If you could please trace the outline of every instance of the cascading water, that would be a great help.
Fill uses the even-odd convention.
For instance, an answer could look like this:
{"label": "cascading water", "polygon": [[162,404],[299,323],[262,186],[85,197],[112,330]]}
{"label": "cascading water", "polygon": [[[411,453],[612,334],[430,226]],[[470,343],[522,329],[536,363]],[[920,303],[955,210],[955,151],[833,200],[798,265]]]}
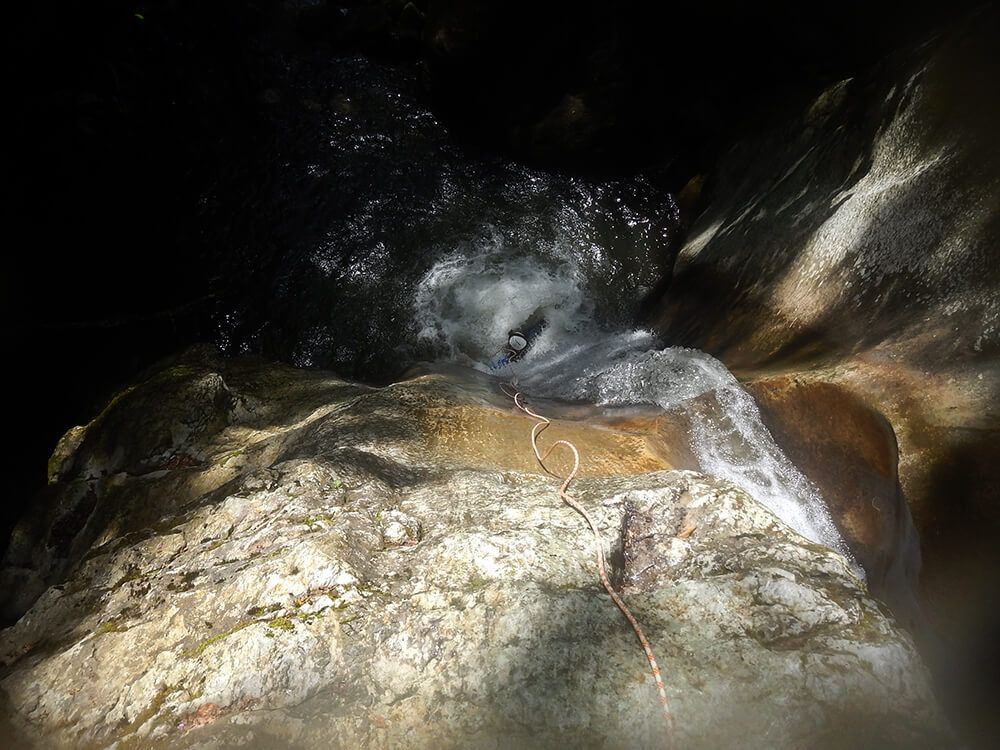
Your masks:
{"label": "cascading water", "polygon": [[539,313],[549,322],[524,359],[511,368],[526,393],[613,406],[642,404],[690,411],[691,447],[703,470],[739,484],[805,537],[847,552],[818,492],[784,456],[763,425],[755,403],[722,364],[702,352],[665,347],[651,333],[633,329],[640,300],[662,276],[678,220],[673,199],[641,178],[600,181],[538,172],[457,146],[423,102],[417,74],[402,66],[384,66],[358,59],[288,63],[288,88],[301,96],[302,106],[290,109],[277,131],[290,134],[275,158],[273,204],[261,211],[261,226],[280,227],[266,260],[265,288],[236,302],[220,314],[217,343],[232,352],[256,351],[304,366],[330,367],[349,377],[389,379],[414,361],[450,361],[483,370],[512,330]]}
{"label": "cascading water", "polygon": [[420,338],[432,340],[444,357],[489,372],[486,363],[496,344],[505,340],[507,332],[532,315],[542,314],[549,324],[534,342],[528,356],[497,373],[500,378],[516,378],[521,388],[534,395],[585,401],[607,406],[656,405],[666,410],[682,408],[691,412],[691,448],[703,471],[726,479],[741,487],[802,535],[850,556],[817,488],[788,460],[765,427],[756,404],[722,363],[701,351],[682,348],[665,348],[651,332],[617,327],[599,322],[595,300],[587,294],[587,280],[569,242],[548,247],[535,258],[507,254],[501,238],[494,233],[488,243],[471,245],[440,260],[419,283],[413,304]]}

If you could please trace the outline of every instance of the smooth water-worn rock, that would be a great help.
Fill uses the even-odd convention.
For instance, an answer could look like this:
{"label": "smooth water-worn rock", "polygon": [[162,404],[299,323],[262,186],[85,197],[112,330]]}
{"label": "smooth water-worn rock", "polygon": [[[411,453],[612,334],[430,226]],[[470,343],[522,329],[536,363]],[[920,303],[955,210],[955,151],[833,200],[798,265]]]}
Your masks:
{"label": "smooth water-worn rock", "polygon": [[868,588],[891,607],[896,618],[914,631],[924,627],[924,617],[918,602],[921,555],[919,541],[906,498],[902,494],[898,479],[898,451],[895,436],[888,420],[848,390],[831,383],[789,375],[760,379],[750,385],[767,427],[794,463],[816,483],[831,508],[831,513],[854,555],[867,573]]}
{"label": "smooth water-worn rock", "polygon": [[[838,496],[881,504],[893,491],[893,472],[884,470],[885,441],[857,419],[866,407],[887,417],[899,443],[899,489],[910,506],[923,549],[923,591],[929,616],[953,649],[942,661],[942,671],[959,676],[969,691],[951,682],[942,690],[962,713],[981,701],[984,727],[970,730],[991,747],[1000,731],[994,708],[1000,689],[995,654],[997,619],[1000,465],[998,461],[1000,374],[1000,171],[997,43],[1000,38],[1000,13],[988,8],[916,49],[902,50],[868,72],[828,88],[803,112],[760,136],[745,139],[724,156],[708,184],[712,196],[680,251],[669,290],[653,307],[658,329],[668,343],[689,345],[712,353],[772,401],[771,425],[791,439],[787,446],[805,472],[836,505]],[[880,522],[895,523],[889,513]]]}
{"label": "smooth water-worn rock", "polygon": [[676,262],[671,289],[658,313],[661,327],[673,337],[724,355],[723,360],[743,369],[789,361],[810,362],[882,348],[909,362],[938,364],[942,358],[973,360],[1000,351],[1000,269],[993,260],[999,233],[1000,159],[995,148],[1000,112],[994,93],[1000,70],[994,57],[996,14],[983,14],[919,48],[897,54],[866,75],[844,80],[818,95],[804,112],[767,134],[735,145],[721,161],[713,180],[714,200],[692,228]]}
{"label": "smooth water-worn rock", "polygon": [[[660,748],[666,740],[653,683],[635,636],[597,582],[590,534],[579,516],[558,500],[557,481],[526,462],[530,421],[514,410],[492,381],[474,373],[427,374],[381,389],[349,384],[330,375],[244,361],[221,361],[196,350],[116,398],[92,424],[71,431],[54,455],[51,489],[18,530],[2,570],[8,612],[28,611],[0,635],[0,728],[7,743],[43,747],[561,747]],[[610,425],[557,420],[546,435],[588,444],[576,493],[603,531],[612,577],[642,623],[661,663],[676,717],[678,748],[943,747],[949,735],[928,687],[927,675],[909,639],[871,598],[844,558],[795,534],[741,489],[703,474],[669,469],[634,437]],[[481,437],[453,439],[451,413]]]}

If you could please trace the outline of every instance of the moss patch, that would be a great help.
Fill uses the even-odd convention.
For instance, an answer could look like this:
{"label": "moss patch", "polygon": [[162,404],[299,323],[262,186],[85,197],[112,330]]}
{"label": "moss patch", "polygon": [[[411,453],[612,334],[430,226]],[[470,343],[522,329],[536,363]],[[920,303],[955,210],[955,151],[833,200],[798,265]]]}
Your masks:
{"label": "moss patch", "polygon": [[204,653],[206,649],[258,621],[254,620],[244,620],[226,630],[208,637],[200,641],[193,647],[183,653],[184,656],[191,657],[197,657]]}
{"label": "moss patch", "polygon": [[468,588],[472,591],[477,591],[483,589],[490,583],[489,580],[480,575],[479,573],[474,571],[469,577],[468,582]]}
{"label": "moss patch", "polygon": [[324,523],[331,523],[334,521],[334,517],[328,513],[315,513],[297,519],[297,523],[311,527],[317,525]]}
{"label": "moss patch", "polygon": [[[122,750],[130,750],[147,746],[145,738],[129,737],[156,715],[160,713],[169,696],[178,691],[178,687],[171,685],[163,685],[148,707],[141,712],[130,722],[126,723],[122,721],[123,725],[118,736],[119,740],[116,746]],[[169,716],[159,717],[156,724],[169,720]]]}
{"label": "moss patch", "polygon": [[123,625],[120,620],[112,619],[101,623],[93,632],[97,636],[115,632],[123,632],[129,629]]}
{"label": "moss patch", "polygon": [[142,571],[138,566],[130,565],[126,569],[121,579],[112,586],[112,590],[116,590],[125,584],[131,582],[145,580],[151,577],[152,573]]}

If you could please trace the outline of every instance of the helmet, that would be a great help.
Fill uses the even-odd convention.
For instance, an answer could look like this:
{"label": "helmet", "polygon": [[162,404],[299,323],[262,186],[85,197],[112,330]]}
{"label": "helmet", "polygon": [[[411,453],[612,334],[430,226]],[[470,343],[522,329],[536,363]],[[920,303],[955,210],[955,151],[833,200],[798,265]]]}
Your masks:
{"label": "helmet", "polygon": [[522,352],[528,345],[528,341],[522,333],[518,332],[513,332],[509,334],[508,342],[508,346],[513,352],[518,353]]}

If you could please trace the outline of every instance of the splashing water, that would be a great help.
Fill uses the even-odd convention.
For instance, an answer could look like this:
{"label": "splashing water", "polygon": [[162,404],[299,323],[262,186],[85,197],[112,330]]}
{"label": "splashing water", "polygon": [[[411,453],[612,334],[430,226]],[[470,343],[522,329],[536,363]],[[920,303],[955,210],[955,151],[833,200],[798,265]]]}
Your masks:
{"label": "splashing water", "polygon": [[[552,329],[564,337],[578,335],[595,317],[595,307],[592,299],[586,292],[586,278],[571,256],[557,259],[554,253],[535,257],[506,254],[501,240],[493,229],[489,240],[467,248],[468,254],[455,252],[436,263],[416,288],[415,308],[419,339],[437,346],[438,355],[486,370],[485,362],[507,338],[508,331],[520,325],[537,312],[542,312]],[[543,333],[533,348],[536,356],[552,348],[552,337]]]}
{"label": "splashing water", "polygon": [[[830,516],[820,492],[791,462],[780,449],[763,423],[756,403],[721,362],[702,352],[681,347],[661,350],[631,350],[618,362],[603,366],[597,363],[587,368],[560,395],[589,398],[606,405],[655,404],[666,410],[679,408],[689,414],[691,427],[691,448],[702,470],[730,481],[745,490],[803,536],[836,549],[850,558],[850,554]],[[651,337],[640,342],[644,345],[653,343]]]}
{"label": "splashing water", "polygon": [[653,333],[640,330],[619,330],[598,321],[594,300],[587,295],[586,278],[569,244],[554,245],[532,258],[508,253],[500,236],[493,232],[488,241],[471,244],[439,261],[418,284],[414,304],[419,338],[435,342],[441,357],[487,370],[485,363],[510,330],[538,312],[549,322],[524,361],[515,364],[504,376],[516,375],[521,388],[537,396],[587,401],[606,406],[649,405],[686,412],[692,425],[691,448],[702,470],[735,483],[804,537],[835,549],[853,560],[828,511],[819,491],[785,456],[764,425],[756,403],[721,362],[701,351],[681,348],[665,348]]}

